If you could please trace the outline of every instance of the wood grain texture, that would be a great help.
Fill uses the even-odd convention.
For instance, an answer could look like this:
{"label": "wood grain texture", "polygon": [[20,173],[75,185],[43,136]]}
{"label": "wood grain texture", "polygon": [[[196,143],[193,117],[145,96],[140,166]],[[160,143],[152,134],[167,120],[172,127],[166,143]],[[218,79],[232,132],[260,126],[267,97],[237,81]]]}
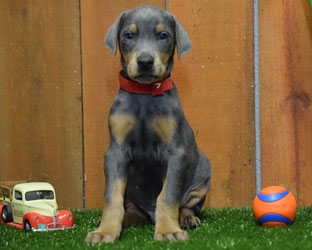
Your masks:
{"label": "wood grain texture", "polygon": [[213,168],[212,175],[212,186],[205,204],[214,207],[251,206],[255,193],[254,116],[253,55],[253,0],[241,1],[237,0],[231,1],[222,0],[206,1],[189,1],[169,0],[169,10],[176,15],[189,33],[193,47],[192,52],[179,61],[177,59],[173,72],[173,77],[179,90],[186,115],[195,133],[199,147],[206,153],[211,160]]}
{"label": "wood grain texture", "polygon": [[[68,1],[38,0],[21,1],[15,0],[0,0],[0,181],[26,180],[31,181],[48,181],[55,185],[59,206],[82,208],[83,190],[83,145],[85,149],[85,164],[87,180],[86,191],[88,208],[101,207],[103,203],[104,183],[103,161],[109,144],[108,125],[108,112],[118,89],[118,73],[121,68],[119,54],[115,57],[106,49],[103,40],[107,30],[122,11],[147,4],[165,8],[165,0]],[[188,31],[193,44],[193,50],[180,61],[176,59],[173,76],[179,90],[187,117],[194,130],[199,146],[211,159],[213,167],[212,187],[206,203],[211,207],[251,206],[255,193],[254,119],[253,78],[253,0],[235,0],[185,1],[169,0],[169,9],[177,16]],[[290,189],[295,195],[300,205],[312,205],[311,187],[312,171],[312,118],[311,114],[312,76],[312,12],[307,0],[289,1],[260,0],[261,106],[263,169],[263,186],[282,185]],[[82,107],[81,79],[83,75],[84,103]],[[84,112],[84,131],[82,127],[82,108]],[[83,57],[83,74],[81,67],[81,50]],[[82,39],[80,35],[80,20],[82,25]]]}
{"label": "wood grain texture", "polygon": [[9,0],[0,0],[0,181],[24,180],[31,181],[48,181],[55,187],[59,206],[69,208],[81,208],[83,192],[82,187],[82,126],[80,36],[79,1],[31,0],[27,1]]}
{"label": "wood grain texture", "polygon": [[103,205],[104,189],[105,184],[103,167],[104,165],[104,155],[107,150],[109,145],[108,122],[108,114],[114,98],[119,88],[118,74],[121,69],[119,54],[115,57],[105,46],[103,41],[106,33],[117,17],[124,11],[144,5],[153,5],[158,7],[165,8],[165,0],[133,0],[127,1],[121,0],[107,1],[97,0],[91,1],[81,0],[82,16],[82,40],[83,62],[84,99],[85,163],[87,181],[86,186],[87,208],[101,207]]}
{"label": "wood grain texture", "polygon": [[261,113],[262,135],[263,169],[263,186],[274,185],[281,185],[287,187],[293,192],[299,205],[312,205],[312,169],[311,165],[312,159],[312,109],[311,105],[312,87],[311,83],[312,75],[312,12],[308,1],[303,0],[295,1],[278,1],[260,0],[260,20],[261,82]]}

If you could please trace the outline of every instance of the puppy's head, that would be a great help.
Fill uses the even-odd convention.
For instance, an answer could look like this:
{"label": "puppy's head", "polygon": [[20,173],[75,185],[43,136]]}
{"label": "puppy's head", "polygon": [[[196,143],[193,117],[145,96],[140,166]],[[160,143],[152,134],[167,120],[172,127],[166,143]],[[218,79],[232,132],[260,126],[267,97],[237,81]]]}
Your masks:
{"label": "puppy's head", "polygon": [[105,42],[108,48],[116,55],[118,44],[120,49],[123,70],[126,75],[131,79],[138,82],[148,84],[162,79],[169,75],[173,65],[173,57],[176,44],[179,58],[191,50],[191,43],[187,33],[176,17],[161,9],[150,6],[145,6],[122,13],[112,26],[106,35]]}

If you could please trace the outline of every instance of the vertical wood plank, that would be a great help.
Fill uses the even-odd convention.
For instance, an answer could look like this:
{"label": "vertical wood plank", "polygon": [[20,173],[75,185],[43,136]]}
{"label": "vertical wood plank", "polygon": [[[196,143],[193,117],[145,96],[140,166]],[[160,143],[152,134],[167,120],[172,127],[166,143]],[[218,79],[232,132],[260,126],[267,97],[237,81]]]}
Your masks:
{"label": "vertical wood plank", "polygon": [[142,5],[153,5],[161,8],[165,8],[165,0],[132,0],[128,1],[118,0],[112,0],[106,1],[98,0],[90,1],[82,0],[82,38],[83,60],[84,101],[85,161],[87,181],[86,186],[87,208],[101,207],[103,205],[104,189],[104,173],[103,169],[104,163],[104,155],[108,148],[109,143],[108,124],[108,114],[114,98],[119,88],[118,75],[121,68],[119,54],[115,57],[106,48],[104,44],[104,37],[109,28],[121,13],[126,10],[138,7]]}
{"label": "vertical wood plank", "polygon": [[206,153],[211,160],[213,168],[212,185],[206,204],[213,207],[251,206],[255,194],[254,113],[253,58],[253,0],[241,1],[237,0],[231,1],[222,0],[206,1],[187,1],[169,0],[169,10],[177,16],[189,33],[193,46],[192,52],[180,61],[176,60],[176,64],[173,71],[173,77],[180,92],[185,112],[194,131],[200,148]]}
{"label": "vertical wood plank", "polygon": [[79,1],[31,0],[27,1],[9,0],[0,0],[0,160],[0,181],[22,180],[33,181],[49,181],[55,188],[59,206],[64,207],[81,208],[83,195],[82,184],[82,126],[80,35]]}
{"label": "vertical wood plank", "polygon": [[299,205],[312,205],[312,169],[311,165],[312,159],[312,109],[311,105],[312,87],[311,83],[312,75],[312,14],[309,2],[304,0],[294,1],[284,1],[280,0],[274,1],[260,0],[260,18],[261,86],[261,107],[263,170],[263,186],[274,185],[281,185],[290,189],[296,197]]}

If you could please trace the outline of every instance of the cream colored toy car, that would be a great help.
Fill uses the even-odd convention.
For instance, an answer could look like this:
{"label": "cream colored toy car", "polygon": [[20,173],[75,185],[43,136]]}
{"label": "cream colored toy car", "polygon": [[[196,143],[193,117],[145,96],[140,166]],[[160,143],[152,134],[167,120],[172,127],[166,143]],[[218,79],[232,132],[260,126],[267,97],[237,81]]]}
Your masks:
{"label": "cream colored toy car", "polygon": [[44,182],[31,182],[16,184],[13,188],[4,185],[0,185],[0,219],[2,223],[27,231],[47,231],[71,229],[75,227],[74,222],[74,217],[71,211],[65,210],[58,210],[55,194],[55,190],[51,184]]}

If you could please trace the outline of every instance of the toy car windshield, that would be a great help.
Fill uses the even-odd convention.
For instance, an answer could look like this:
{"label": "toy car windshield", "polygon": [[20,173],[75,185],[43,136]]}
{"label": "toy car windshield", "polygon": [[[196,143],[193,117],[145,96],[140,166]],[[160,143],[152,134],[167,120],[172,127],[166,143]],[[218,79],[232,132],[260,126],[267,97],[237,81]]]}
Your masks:
{"label": "toy car windshield", "polygon": [[27,201],[40,200],[46,200],[44,199],[52,200],[54,199],[54,195],[53,191],[46,191],[43,190],[39,191],[31,191],[26,193],[25,196],[25,197]]}

